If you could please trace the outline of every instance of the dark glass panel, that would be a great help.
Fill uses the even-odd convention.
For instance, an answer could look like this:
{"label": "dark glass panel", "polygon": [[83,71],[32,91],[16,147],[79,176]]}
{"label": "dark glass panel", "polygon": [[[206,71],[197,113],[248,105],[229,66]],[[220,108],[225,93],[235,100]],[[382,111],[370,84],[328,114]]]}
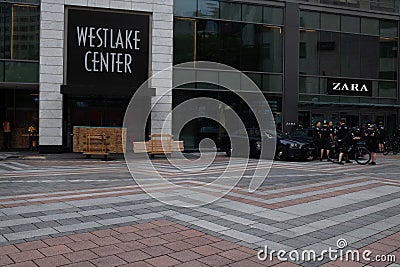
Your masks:
{"label": "dark glass panel", "polygon": [[397,53],[398,43],[396,39],[392,38],[380,38],[380,66],[379,77],[380,79],[395,80],[397,79]]}
{"label": "dark glass panel", "polygon": [[242,7],[242,20],[248,22],[262,23],[262,6],[253,5],[243,4]]}
{"label": "dark glass panel", "polygon": [[360,77],[361,62],[360,53],[360,35],[346,34],[341,34],[341,45],[340,49],[341,51],[341,75],[345,77]]}
{"label": "dark glass panel", "polygon": [[283,8],[265,6],[264,9],[263,18],[263,22],[267,24],[283,25]]}
{"label": "dark glass panel", "polygon": [[318,44],[319,55],[320,65],[319,63],[320,73],[323,76],[339,76],[340,64],[340,33],[328,32],[320,32],[320,40]]}
{"label": "dark glass panel", "polygon": [[221,60],[218,62],[223,63],[235,68],[240,69],[240,54],[241,46],[241,42],[242,24],[234,22],[224,22],[220,21],[220,47],[221,51],[220,52]]}
{"label": "dark glass panel", "polygon": [[217,21],[207,20],[199,20],[197,24],[197,61],[211,61],[220,62],[221,57],[220,55],[221,49],[220,45],[219,24]]}
{"label": "dark glass panel", "polygon": [[378,35],[379,35],[379,20],[377,19],[365,18],[361,18],[361,33],[365,34]]}
{"label": "dark glass panel", "polygon": [[300,34],[300,74],[308,74],[315,75],[319,73],[318,64],[319,60],[318,59],[318,32],[313,30],[309,30],[305,31],[301,31]]}
{"label": "dark glass panel", "polygon": [[398,35],[398,26],[397,21],[383,20],[381,20],[380,23],[380,34],[381,36],[392,37],[397,37]]}
{"label": "dark glass panel", "polygon": [[0,60],[0,82],[4,82],[4,62],[1,62]]}
{"label": "dark glass panel", "polygon": [[283,33],[281,27],[273,26],[263,26],[263,37],[261,51],[262,51],[260,61],[261,71],[282,73],[283,49]]}
{"label": "dark glass panel", "polygon": [[198,0],[198,16],[201,17],[215,18],[219,18],[219,1],[213,0]]}
{"label": "dark glass panel", "polygon": [[260,69],[260,61],[262,61],[262,53],[261,49],[262,41],[262,36],[263,26],[254,24],[245,24],[242,31],[241,38],[242,45],[241,56],[241,70],[257,71],[261,70]]}
{"label": "dark glass panel", "polygon": [[342,16],[341,19],[341,29],[343,32],[360,33],[360,27],[361,21],[359,17],[347,16]]}
{"label": "dark glass panel", "polygon": [[190,17],[195,17],[197,13],[197,0],[174,0],[174,14],[175,16]]}
{"label": "dark glass panel", "polygon": [[196,21],[187,19],[175,19],[174,24],[174,64],[177,64],[181,63],[195,60],[195,25]]}
{"label": "dark glass panel", "polygon": [[379,97],[397,98],[397,83],[395,82],[379,82]]}
{"label": "dark glass panel", "polygon": [[320,94],[320,87],[319,78],[312,77],[308,77],[300,76],[299,80],[300,84],[299,85],[299,89],[301,94]]}
{"label": "dark glass panel", "polygon": [[33,83],[38,83],[39,64],[37,63],[14,62],[6,62],[5,65],[5,82],[16,82]]}
{"label": "dark glass panel", "polygon": [[220,2],[220,17],[221,19],[230,20],[235,20],[240,21],[241,19],[241,4],[236,3]]}
{"label": "dark glass panel", "polygon": [[360,73],[360,77],[364,78],[373,79],[377,79],[379,76],[379,36],[360,36],[360,54],[361,60],[360,67],[361,65]]}
{"label": "dark glass panel", "polygon": [[300,14],[300,27],[308,28],[319,29],[320,27],[320,14],[319,12],[301,11]]}
{"label": "dark glass panel", "polygon": [[321,13],[321,29],[325,30],[336,31],[340,31],[340,16],[338,15],[326,13]]}
{"label": "dark glass panel", "polygon": [[276,92],[280,93],[283,92],[283,82],[282,75],[265,74],[264,76],[263,74],[263,84],[262,91],[265,92]]}

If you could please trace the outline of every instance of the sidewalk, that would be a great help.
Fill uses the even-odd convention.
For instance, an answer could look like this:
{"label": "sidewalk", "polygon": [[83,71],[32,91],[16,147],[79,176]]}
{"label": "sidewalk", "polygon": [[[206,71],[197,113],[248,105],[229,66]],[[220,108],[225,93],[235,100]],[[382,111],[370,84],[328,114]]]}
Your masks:
{"label": "sidewalk", "polygon": [[[241,184],[222,199],[206,206],[195,208],[183,208],[167,205],[154,199],[144,192],[135,184],[116,186],[105,185],[100,188],[68,189],[69,177],[83,183],[91,171],[98,171],[97,176],[115,176],[125,180],[130,174],[122,168],[123,162],[91,167],[87,165],[68,166],[68,174],[64,166],[55,166],[56,160],[44,169],[13,171],[2,174],[9,182],[0,184],[0,190],[10,190],[14,182],[19,180],[29,184],[40,183],[47,191],[0,197],[0,266],[202,266],[332,266],[383,266],[398,267],[400,263],[400,182],[399,177],[400,167],[397,157],[381,158],[377,167],[355,165],[339,166],[322,162],[276,162],[268,180],[256,193],[249,193],[245,184]],[[375,255],[396,256],[395,260],[384,262],[361,261],[356,262],[332,261],[328,258],[316,262],[310,261],[260,261],[257,257],[257,252],[267,246],[272,250],[299,251],[314,250],[318,253],[330,248],[337,248],[338,240],[346,240],[345,249],[364,251],[368,249]],[[224,162],[219,162],[195,181],[178,179],[177,183],[195,183],[208,182],[207,176],[223,167]],[[169,190],[168,185],[161,185],[153,190],[164,192]],[[65,185],[65,189],[55,191],[51,188],[58,183]],[[167,172],[168,168],[162,161],[158,166]],[[47,177],[46,183],[40,179]]]}

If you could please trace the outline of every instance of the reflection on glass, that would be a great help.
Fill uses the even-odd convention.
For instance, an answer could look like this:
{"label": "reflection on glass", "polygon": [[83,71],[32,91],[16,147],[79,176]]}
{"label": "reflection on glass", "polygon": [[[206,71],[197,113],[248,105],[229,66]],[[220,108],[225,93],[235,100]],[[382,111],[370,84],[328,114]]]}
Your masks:
{"label": "reflection on glass", "polygon": [[361,19],[361,33],[365,34],[378,35],[379,35],[379,21],[378,19],[362,18]]}
{"label": "reflection on glass", "polygon": [[174,15],[177,16],[188,17],[192,17],[196,16],[197,10],[197,0],[174,0]]}
{"label": "reflection on glass", "polygon": [[276,92],[278,93],[283,92],[283,82],[282,75],[272,75],[266,74],[264,75],[263,76],[263,82],[262,91],[265,92]]}
{"label": "reflection on glass", "polygon": [[16,5],[16,4],[12,6],[12,18],[11,41],[11,59],[19,59],[34,60],[38,60],[39,54],[39,32],[40,22],[39,9],[37,6],[21,5]]}
{"label": "reflection on glass", "polygon": [[263,26],[262,50],[261,59],[260,57],[261,63],[261,70],[268,72],[275,72],[280,73],[282,72],[283,50],[283,45],[282,28],[277,26]]}
{"label": "reflection on glass", "polygon": [[265,6],[263,12],[263,22],[268,24],[283,25],[283,8],[271,7]]}
{"label": "reflection on glass", "polygon": [[398,44],[396,39],[392,38],[380,38],[380,66],[379,77],[382,79],[392,80],[396,80],[397,78],[397,46]]}
{"label": "reflection on glass", "polygon": [[321,13],[321,29],[326,30],[336,31],[340,31],[340,16],[338,15],[326,13]]}
{"label": "reflection on glass", "polygon": [[219,24],[217,21],[207,20],[199,20],[197,24],[197,61],[209,61],[220,62],[220,49]]}
{"label": "reflection on glass", "polygon": [[347,16],[341,16],[341,29],[343,32],[360,33],[360,24],[361,22],[359,17]]}
{"label": "reflection on glass", "polygon": [[320,94],[319,85],[319,78],[310,77],[306,77],[300,76],[299,81],[299,92],[305,94]]}
{"label": "reflection on glass", "polygon": [[37,63],[14,62],[6,62],[5,65],[5,82],[17,82],[34,83],[38,83],[39,64]]}
{"label": "reflection on glass", "polygon": [[241,4],[235,3],[224,2],[220,2],[220,18],[222,19],[231,20],[235,20],[240,21],[241,19]]}
{"label": "reflection on glass", "polygon": [[219,18],[219,1],[215,0],[198,0],[198,16],[200,17]]}
{"label": "reflection on glass", "polygon": [[305,30],[300,32],[300,60],[299,64],[300,68],[300,74],[308,74],[315,75],[319,73],[318,68],[318,32],[310,30],[305,31]]}
{"label": "reflection on glass", "polygon": [[340,33],[328,32],[320,32],[320,39],[318,45],[320,64],[319,63],[320,69],[320,75],[325,76],[339,76],[340,62],[341,55],[340,54]]}
{"label": "reflection on glass", "polygon": [[365,78],[374,79],[378,79],[379,75],[379,51],[380,47],[379,42],[379,36],[374,36],[360,35],[360,55],[361,59],[360,68],[360,77]]}
{"label": "reflection on glass", "polygon": [[320,27],[320,13],[318,12],[305,11],[301,11],[300,14],[300,27],[308,28],[319,29]]}
{"label": "reflection on glass", "polygon": [[398,28],[397,21],[381,20],[380,23],[380,34],[381,36],[390,37],[397,37],[398,33]]}
{"label": "reflection on glass", "polygon": [[379,97],[397,98],[397,86],[396,82],[379,82]]}
{"label": "reflection on glass", "polygon": [[244,4],[242,6],[242,20],[248,22],[262,23],[262,7],[260,6]]}
{"label": "reflection on glass", "polygon": [[195,27],[196,21],[193,19],[175,19],[174,24],[174,47],[173,45],[174,53],[174,64],[178,64],[184,62],[195,61]]}
{"label": "reflection on glass", "polygon": [[341,52],[341,75],[344,77],[360,77],[360,64],[361,60],[360,55],[360,35],[348,34],[341,34],[341,44],[340,48]]}

